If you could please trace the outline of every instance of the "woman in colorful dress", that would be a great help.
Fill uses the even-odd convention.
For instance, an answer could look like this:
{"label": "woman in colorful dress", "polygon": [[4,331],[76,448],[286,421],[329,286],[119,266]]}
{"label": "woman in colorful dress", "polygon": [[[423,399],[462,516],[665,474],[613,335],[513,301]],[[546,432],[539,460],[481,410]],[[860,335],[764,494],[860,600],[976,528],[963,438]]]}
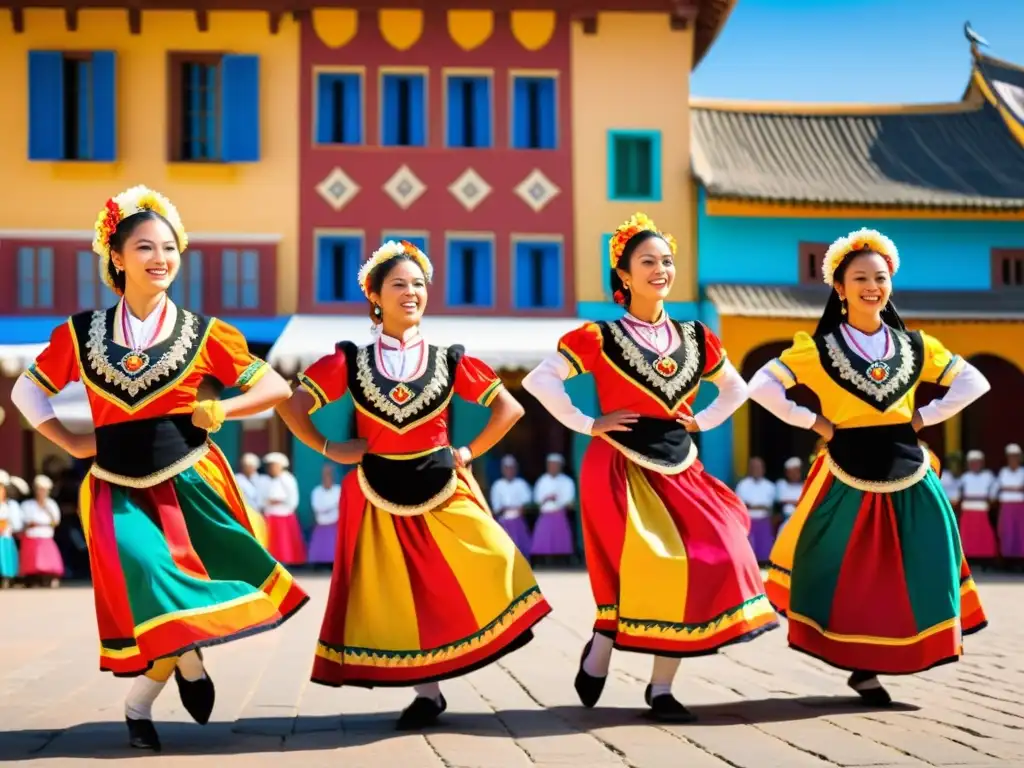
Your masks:
{"label": "woman in colorful dress", "polygon": [[[746,385],[729,361],[716,336],[703,323],[671,321],[663,307],[675,277],[675,241],[641,213],[618,227],[610,241],[611,277],[616,299],[628,311],[619,321],[586,324],[562,337],[557,350],[526,377],[523,384],[566,428],[595,437],[584,455],[579,484],[585,553],[597,610],[594,633],[584,649],[575,685],[582,704],[592,708],[602,694],[613,648],[655,655],[651,680],[644,695],[653,719],[683,723],[695,718],[672,694],[671,686],[681,658],[713,653],[725,645],[750,639],[779,625],[764,593],[760,572],[748,540],[749,520],[743,504],[729,488],[703,471],[691,433],[708,430],[724,422],[746,399]],[[593,419],[576,408],[565,391],[564,380],[585,373],[593,374],[603,415]],[[718,398],[695,416],[691,408],[702,380],[716,383]]]}
{"label": "woman in colorful dress", "polygon": [[[196,314],[172,303],[166,293],[178,271],[187,236],[176,210],[166,198],[144,187],[135,187],[107,201],[97,221],[93,247],[100,258],[100,276],[122,297],[114,307],[74,315],[54,330],[48,345],[15,385],[11,398],[34,429],[75,457],[95,459],[80,492],[80,515],[88,544],[100,641],[100,669],[135,679],[124,708],[131,746],[159,751],[160,741],[152,721],[152,705],[173,673],[184,707],[199,724],[208,722],[216,695],[198,649],[274,628],[297,611],[308,597],[253,538],[253,523],[226,458],[209,438],[226,420],[261,412],[289,396],[289,386],[267,364],[251,355],[240,332],[221,321]],[[57,420],[49,398],[77,380],[86,386],[95,432],[75,435]],[[228,399],[195,401],[207,378],[244,393]]]}
{"label": "woman in colorful dress", "polygon": [[[312,681],[329,686],[414,686],[416,697],[398,720],[398,729],[418,729],[433,723],[448,706],[437,683],[488,664],[532,639],[531,627],[550,611],[525,558],[491,514],[468,466],[496,444],[524,413],[488,365],[464,354],[462,346],[441,347],[429,344],[419,330],[433,268],[424,253],[408,242],[387,242],[364,263],[357,278],[368,300],[377,339],[363,348],[346,341],[299,376],[301,386],[278,411],[297,438],[332,461],[359,465],[343,479],[337,557],[312,675]],[[328,442],[312,423],[310,414],[350,393],[356,408],[357,439],[343,443]],[[449,408],[453,396],[491,408],[491,420],[469,445],[453,449],[449,442]]]}
{"label": "woman in colorful dress", "polygon": [[19,573],[19,554],[15,537],[21,530],[21,515],[19,503],[7,497],[7,489],[10,484],[10,477],[7,472],[0,470],[0,588],[7,589]]}
{"label": "woman in colorful dress", "polygon": [[53,481],[45,475],[39,475],[34,478],[32,486],[33,498],[21,502],[22,535],[20,557],[20,577],[28,584],[47,584],[51,587],[58,587],[65,570],[63,559],[55,541],[55,530],[61,521],[60,508],[50,494],[53,488]]}
{"label": "woman in colorful dress", "polygon": [[[773,547],[767,591],[778,611],[789,618],[789,643],[793,648],[852,673],[847,683],[871,706],[885,706],[892,702],[877,675],[913,674],[956,659],[962,654],[962,635],[981,629],[986,620],[960,544],[955,516],[932,465],[929,449],[916,438],[919,430],[947,419],[989,390],[989,384],[975,368],[926,333],[907,331],[892,302],[892,278],[900,267],[896,245],[878,232],[863,229],[835,241],[824,256],[822,275],[832,291],[814,335],[798,332],[791,347],[756,373],[750,385],[751,398],[788,424],[816,431],[826,442],[810,469],[799,504]],[[821,400],[821,415],[788,400],[785,391],[798,383],[808,387]],[[915,408],[915,391],[922,381],[950,387],[942,398]]]}
{"label": "woman in colorful dress", "polygon": [[297,512],[300,500],[297,480],[289,470],[290,461],[282,452],[270,452],[262,458],[267,473],[260,485],[263,517],[267,531],[267,549],[276,560],[285,565],[304,565],[307,560],[306,546],[298,519]]}

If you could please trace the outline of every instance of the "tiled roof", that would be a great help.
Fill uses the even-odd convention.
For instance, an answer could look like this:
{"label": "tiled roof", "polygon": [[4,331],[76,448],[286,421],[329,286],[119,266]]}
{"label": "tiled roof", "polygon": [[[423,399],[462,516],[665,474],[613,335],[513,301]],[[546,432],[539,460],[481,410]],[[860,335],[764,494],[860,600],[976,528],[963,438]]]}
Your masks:
{"label": "tiled roof", "polygon": [[692,67],[696,68],[711,46],[719,33],[724,26],[737,0],[700,0],[695,28],[695,40]]}
{"label": "tiled roof", "polygon": [[[706,295],[721,316],[815,319],[820,317],[830,290],[825,285],[786,285],[782,286],[760,285],[716,284],[706,287]],[[925,291],[901,290],[897,298],[897,307],[902,317],[912,319],[1001,321],[1024,322],[1024,291],[1013,290],[993,291]]]}
{"label": "tiled roof", "polygon": [[1024,149],[1011,134],[996,109],[978,98],[971,103],[899,108],[889,107],[823,106],[809,107],[712,104],[697,99],[692,102],[692,164],[694,174],[712,197],[767,202],[786,202],[799,204],[1024,210]]}

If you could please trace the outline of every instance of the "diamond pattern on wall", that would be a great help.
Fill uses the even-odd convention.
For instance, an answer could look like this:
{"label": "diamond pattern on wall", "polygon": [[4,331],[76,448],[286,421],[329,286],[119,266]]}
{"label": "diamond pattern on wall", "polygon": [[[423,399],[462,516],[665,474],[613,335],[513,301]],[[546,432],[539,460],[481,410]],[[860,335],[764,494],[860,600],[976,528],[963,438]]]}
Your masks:
{"label": "diamond pattern on wall", "polygon": [[492,188],[473,168],[467,168],[448,188],[449,192],[470,212],[482,203],[491,192]]}
{"label": "diamond pattern on wall", "polygon": [[339,167],[335,167],[326,178],[317,185],[316,190],[321,197],[336,211],[340,210],[352,200],[360,191],[359,185],[353,180]]}
{"label": "diamond pattern on wall", "polygon": [[426,192],[426,186],[413,172],[407,165],[402,165],[382,187],[385,192],[401,209],[407,209]]}
{"label": "diamond pattern on wall", "polygon": [[540,211],[561,192],[560,188],[549,179],[539,169],[535,169],[513,190],[521,199],[536,212]]}

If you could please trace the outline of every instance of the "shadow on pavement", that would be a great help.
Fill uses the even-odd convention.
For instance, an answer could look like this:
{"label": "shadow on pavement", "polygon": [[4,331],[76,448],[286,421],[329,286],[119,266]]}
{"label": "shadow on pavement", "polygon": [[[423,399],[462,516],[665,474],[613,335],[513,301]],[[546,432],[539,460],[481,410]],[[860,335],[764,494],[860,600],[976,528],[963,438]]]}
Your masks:
{"label": "shadow on pavement", "polygon": [[[303,752],[353,748],[409,736],[393,730],[397,712],[345,716],[255,718],[200,726],[179,722],[157,723],[165,755],[214,755]],[[545,709],[504,710],[495,714],[450,712],[425,735],[455,733],[488,738],[523,738],[569,735],[597,729],[654,724],[643,718],[643,710],[611,707],[588,710],[581,707],[558,706]],[[62,731],[29,730],[0,732],[0,762],[69,758],[118,759],[146,754],[127,747],[126,730],[122,723],[84,723]],[[669,726],[674,729],[795,721],[839,715],[867,714],[876,711],[861,705],[858,699],[850,697],[802,697],[753,700],[690,707],[699,719],[696,724]],[[885,711],[911,712],[920,710],[917,706],[897,704]]]}

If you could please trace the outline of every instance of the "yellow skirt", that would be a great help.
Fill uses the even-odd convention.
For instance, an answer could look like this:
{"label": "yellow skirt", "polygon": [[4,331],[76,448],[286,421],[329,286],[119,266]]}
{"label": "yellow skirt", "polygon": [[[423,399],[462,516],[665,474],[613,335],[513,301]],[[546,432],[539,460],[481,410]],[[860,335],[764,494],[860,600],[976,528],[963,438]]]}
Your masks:
{"label": "yellow skirt", "polygon": [[368,502],[353,471],[343,480],[338,555],[335,562],[328,605],[317,648],[312,681],[331,686],[405,686],[453,677],[486,665],[532,640],[532,626],[551,611],[526,560],[491,514],[471,474],[460,470],[456,492],[437,509],[415,516],[396,516]]}

